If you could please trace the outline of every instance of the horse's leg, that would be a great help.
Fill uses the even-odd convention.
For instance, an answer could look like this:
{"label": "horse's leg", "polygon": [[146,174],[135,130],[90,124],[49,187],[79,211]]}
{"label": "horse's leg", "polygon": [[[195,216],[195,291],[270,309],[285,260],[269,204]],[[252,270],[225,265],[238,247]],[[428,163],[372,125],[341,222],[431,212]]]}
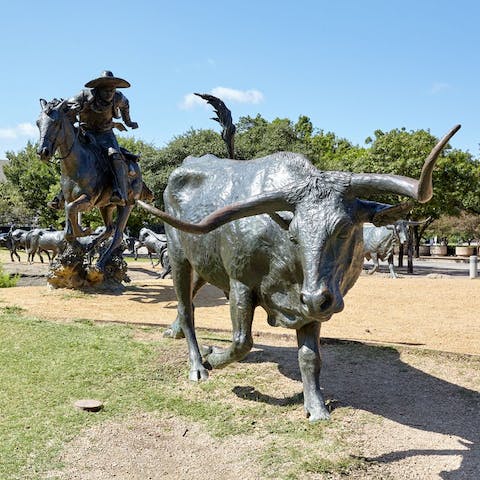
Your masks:
{"label": "horse's leg", "polygon": [[133,208],[133,205],[128,205],[124,206],[117,206],[117,217],[115,230],[112,241],[109,246],[106,250],[100,257],[96,264],[98,269],[102,271],[104,270],[106,263],[110,258],[112,254],[121,244],[123,240],[123,233],[127,223],[128,219]]}
{"label": "horse's leg", "polygon": [[82,228],[78,221],[78,213],[88,210],[91,206],[91,200],[89,196],[84,193],[75,200],[65,204],[65,211],[67,220],[65,230],[65,237],[68,242],[73,241],[75,238],[89,235],[91,232],[90,228]]}
{"label": "horse's leg", "polygon": [[114,229],[113,216],[114,211],[116,207],[113,205],[107,205],[109,206],[100,207],[99,209],[106,228],[104,232],[93,239],[91,243],[88,247],[88,251],[92,251],[100,244],[109,237],[110,237]]}

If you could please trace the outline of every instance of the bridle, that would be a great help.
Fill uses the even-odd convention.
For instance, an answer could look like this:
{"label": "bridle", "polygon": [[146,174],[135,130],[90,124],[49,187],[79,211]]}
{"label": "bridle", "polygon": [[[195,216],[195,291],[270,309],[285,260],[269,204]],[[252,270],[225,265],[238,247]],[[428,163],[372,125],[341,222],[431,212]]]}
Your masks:
{"label": "bridle", "polygon": [[[51,143],[53,152],[56,152],[57,148],[58,148],[56,139],[57,139],[59,132],[63,125],[62,125],[65,120],[64,116],[62,116],[56,127],[54,138],[49,135],[43,135],[40,139],[40,143],[46,139]],[[71,144],[67,154],[62,157],[53,156],[53,159],[57,161],[61,161],[67,158],[71,153],[77,141],[79,136],[80,128],[77,128],[76,131],[75,136]],[[55,162],[49,159],[48,162],[53,163]],[[63,112],[57,111],[58,113],[63,115]],[[57,120],[53,122],[57,125]]]}

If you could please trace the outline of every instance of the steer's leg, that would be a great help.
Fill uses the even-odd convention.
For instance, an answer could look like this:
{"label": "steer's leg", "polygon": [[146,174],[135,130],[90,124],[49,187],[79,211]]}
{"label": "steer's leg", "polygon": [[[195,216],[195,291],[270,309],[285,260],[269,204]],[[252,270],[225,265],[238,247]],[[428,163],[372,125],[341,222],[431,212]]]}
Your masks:
{"label": "steer's leg", "polygon": [[394,270],[394,261],[393,254],[390,254],[388,258],[388,265],[391,277],[392,278],[398,278]]}
{"label": "steer's leg", "polygon": [[220,368],[230,363],[243,359],[251,349],[253,345],[252,333],[251,332],[254,310],[253,296],[250,288],[238,281],[230,279],[230,292],[229,296],[231,320],[232,320],[232,344],[226,349],[222,349],[214,347],[206,354],[206,359],[212,367]]}
{"label": "steer's leg", "polygon": [[320,347],[320,323],[313,322],[297,330],[298,357],[304,392],[304,407],[308,417],[311,422],[329,419],[330,415],[325,405],[322,393],[320,387],[320,372],[321,368]]}
{"label": "steer's leg", "polygon": [[379,262],[378,257],[376,253],[371,253],[371,258],[373,262],[374,265],[372,269],[368,270],[367,273],[371,275],[372,274],[376,272],[379,267]]}
{"label": "steer's leg", "polygon": [[173,271],[173,281],[178,301],[178,312],[177,319],[184,334],[187,342],[189,353],[190,373],[189,378],[194,381],[205,380],[208,378],[208,372],[203,364],[194,328],[194,311],[192,299],[192,285],[193,269],[188,261],[185,259],[182,261],[176,261]]}
{"label": "steer's leg", "polygon": [[[165,330],[162,337],[178,339],[185,337],[181,327],[180,322],[178,315],[177,317],[170,327]],[[192,302],[195,297],[200,288],[207,282],[202,278],[194,271],[193,273],[192,290]],[[192,310],[194,307],[192,303]]]}

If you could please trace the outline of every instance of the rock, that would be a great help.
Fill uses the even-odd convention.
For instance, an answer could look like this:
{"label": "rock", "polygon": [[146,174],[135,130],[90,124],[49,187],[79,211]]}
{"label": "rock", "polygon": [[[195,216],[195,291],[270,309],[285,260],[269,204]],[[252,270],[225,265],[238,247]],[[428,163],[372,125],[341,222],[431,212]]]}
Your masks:
{"label": "rock", "polygon": [[103,407],[103,403],[97,400],[91,399],[82,399],[75,402],[74,406],[79,409],[90,412],[96,412],[100,411]]}

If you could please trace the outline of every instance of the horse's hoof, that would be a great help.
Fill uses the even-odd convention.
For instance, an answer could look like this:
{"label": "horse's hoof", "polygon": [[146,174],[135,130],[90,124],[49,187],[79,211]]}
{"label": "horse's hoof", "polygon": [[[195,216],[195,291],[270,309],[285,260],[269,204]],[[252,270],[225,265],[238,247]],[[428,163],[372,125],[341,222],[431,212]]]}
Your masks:
{"label": "horse's hoof", "polygon": [[101,270],[97,267],[92,267],[88,269],[86,277],[90,285],[94,285],[103,282],[104,278],[104,274],[102,270]]}

